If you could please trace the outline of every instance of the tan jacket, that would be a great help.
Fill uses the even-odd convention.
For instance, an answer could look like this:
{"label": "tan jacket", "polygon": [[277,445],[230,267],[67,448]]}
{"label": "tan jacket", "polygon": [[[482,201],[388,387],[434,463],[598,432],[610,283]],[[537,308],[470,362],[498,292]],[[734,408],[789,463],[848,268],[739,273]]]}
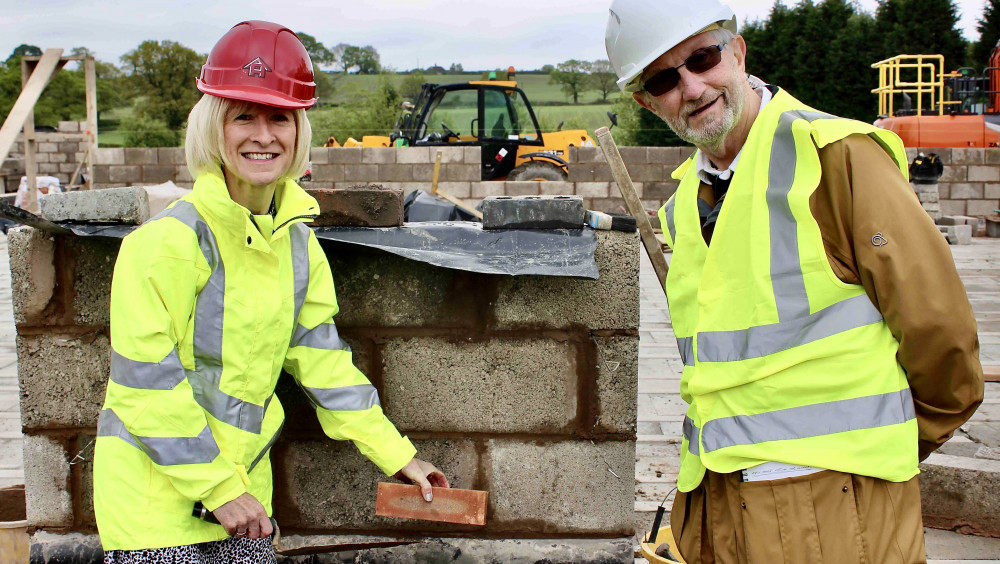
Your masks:
{"label": "tan jacket", "polygon": [[[844,283],[861,284],[875,306],[879,309],[900,346],[897,354],[912,390],[919,427],[919,454],[921,461],[948,440],[974,412],[983,399],[984,387],[975,317],[946,242],[887,153],[868,136],[854,135],[818,150],[823,176],[810,201],[812,212],[819,225],[828,257],[835,273]],[[714,208],[715,200],[711,185],[702,183],[698,197]]]}

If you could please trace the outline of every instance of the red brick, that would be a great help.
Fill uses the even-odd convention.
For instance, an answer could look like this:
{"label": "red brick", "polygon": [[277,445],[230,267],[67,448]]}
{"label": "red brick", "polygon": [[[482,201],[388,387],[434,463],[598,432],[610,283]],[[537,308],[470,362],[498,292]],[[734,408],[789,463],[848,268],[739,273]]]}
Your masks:
{"label": "red brick", "polygon": [[389,190],[377,185],[363,185],[346,189],[329,189],[307,190],[310,195],[318,200],[321,213],[313,225],[320,226],[394,227],[403,225],[403,195],[401,190]]}
{"label": "red brick", "polygon": [[433,502],[426,502],[422,497],[419,486],[380,482],[377,489],[376,508],[376,516],[403,518],[473,525],[485,525],[488,493],[484,491],[433,487]]}

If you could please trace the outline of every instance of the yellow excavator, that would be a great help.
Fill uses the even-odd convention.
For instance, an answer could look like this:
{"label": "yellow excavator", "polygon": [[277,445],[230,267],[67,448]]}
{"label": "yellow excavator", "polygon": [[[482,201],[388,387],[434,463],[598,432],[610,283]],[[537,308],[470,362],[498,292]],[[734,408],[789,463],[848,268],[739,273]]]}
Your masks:
{"label": "yellow excavator", "polygon": [[562,181],[569,177],[566,157],[571,146],[596,146],[586,129],[542,133],[530,103],[524,93],[513,80],[484,80],[441,85],[424,83],[415,103],[403,102],[403,110],[390,136],[366,135],[359,141],[351,137],[341,145],[333,136],[325,143],[326,147],[368,147],[479,146],[482,152],[481,180]]}

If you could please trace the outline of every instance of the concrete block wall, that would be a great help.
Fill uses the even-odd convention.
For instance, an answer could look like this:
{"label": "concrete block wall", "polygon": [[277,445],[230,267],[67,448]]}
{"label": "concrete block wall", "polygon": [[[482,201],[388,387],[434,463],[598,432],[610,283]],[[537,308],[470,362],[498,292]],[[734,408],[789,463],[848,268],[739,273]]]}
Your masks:
{"label": "concrete block wall", "polygon": [[[272,453],[275,481],[275,515],[284,533],[457,536],[484,539],[560,538],[571,544],[585,537],[623,546],[621,540],[632,535],[639,319],[639,248],[637,235],[600,231],[596,255],[600,280],[497,276],[449,270],[358,247],[324,242],[334,275],[341,312],[335,321],[355,352],[355,362],[379,389],[384,410],[425,457],[441,467],[455,487],[489,490],[489,506],[485,528],[374,517],[375,483],[387,479],[350,444],[326,440],[310,407],[292,379],[283,374],[277,389],[289,420]],[[111,239],[51,237],[29,228],[18,228],[9,237],[25,447],[27,517],[41,532],[95,534],[92,504],[92,441],[109,371],[109,290],[119,241]]]}
{"label": "concrete block wall", "polygon": [[979,217],[993,214],[995,209],[1000,208],[1000,148],[921,148],[919,149],[907,149],[907,156],[910,163],[919,151],[926,154],[935,153],[940,157],[944,165],[944,172],[938,183],[940,215],[945,216],[963,215]]}
{"label": "concrete block wall", "polygon": [[[73,173],[79,164],[85,159],[88,146],[88,137],[86,133],[86,121],[60,121],[56,132],[36,132],[35,156],[39,175],[58,177],[62,185],[68,184]],[[17,137],[8,159],[0,170],[0,175],[6,192],[16,192],[21,176],[25,175],[23,133]]]}
{"label": "concrete block wall", "polygon": [[[586,209],[624,213],[624,203],[600,149],[596,147],[571,147],[566,159],[569,163],[570,174],[566,182],[497,182],[480,180],[481,150],[477,147],[327,148],[312,148],[312,181],[303,183],[306,188],[344,188],[357,184],[373,182],[408,193],[416,189],[431,190],[436,150],[443,151],[439,189],[473,206],[487,196],[561,195],[570,194],[582,196]],[[918,151],[938,153],[946,167],[940,180],[937,201],[941,215],[964,215],[981,217],[1000,207],[1000,149],[907,148],[908,160],[912,162]],[[183,148],[99,149],[94,174],[97,187],[156,184],[170,180],[179,186],[190,188],[193,182],[185,166]],[[621,153],[644,207],[655,210],[675,192],[678,182],[670,178],[671,171],[693,153],[693,147],[621,147]]]}

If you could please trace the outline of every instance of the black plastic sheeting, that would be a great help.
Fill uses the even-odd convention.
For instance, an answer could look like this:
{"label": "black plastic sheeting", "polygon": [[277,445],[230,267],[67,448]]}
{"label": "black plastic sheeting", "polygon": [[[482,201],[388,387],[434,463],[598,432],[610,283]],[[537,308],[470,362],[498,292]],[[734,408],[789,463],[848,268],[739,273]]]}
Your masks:
{"label": "black plastic sheeting", "polygon": [[[399,256],[445,268],[489,274],[528,275],[598,279],[599,275],[594,256],[596,248],[596,233],[591,229],[525,230],[484,230],[479,222],[421,222],[389,228],[312,227],[318,239],[376,248]],[[60,227],[67,228],[77,235],[122,238],[133,230],[136,226],[122,225],[76,224],[60,223]]]}
{"label": "black plastic sheeting", "polygon": [[429,194],[422,190],[415,190],[406,196],[404,200],[404,222],[458,221],[479,221],[474,215],[441,197]]}

